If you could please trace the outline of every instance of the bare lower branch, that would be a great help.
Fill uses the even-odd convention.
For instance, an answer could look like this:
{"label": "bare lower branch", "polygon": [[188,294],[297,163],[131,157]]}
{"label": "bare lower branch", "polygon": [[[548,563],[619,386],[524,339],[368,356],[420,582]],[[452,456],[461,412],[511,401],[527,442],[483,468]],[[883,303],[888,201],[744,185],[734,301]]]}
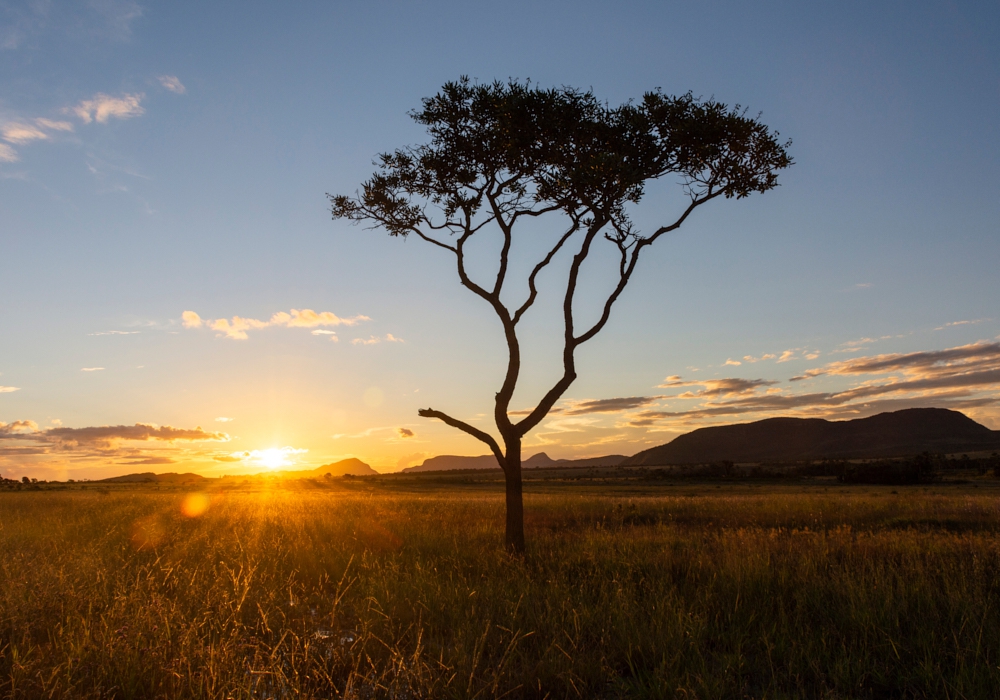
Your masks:
{"label": "bare lower branch", "polygon": [[418,410],[418,415],[422,417],[438,419],[450,426],[463,431],[488,445],[502,468],[506,471],[505,460],[503,453],[495,439],[488,433],[439,411],[430,408]]}

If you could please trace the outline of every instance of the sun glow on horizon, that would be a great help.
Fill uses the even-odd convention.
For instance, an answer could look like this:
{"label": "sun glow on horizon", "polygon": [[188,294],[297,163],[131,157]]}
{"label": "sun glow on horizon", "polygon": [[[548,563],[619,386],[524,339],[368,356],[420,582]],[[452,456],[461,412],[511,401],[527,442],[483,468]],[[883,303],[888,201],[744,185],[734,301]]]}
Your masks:
{"label": "sun glow on horizon", "polygon": [[307,453],[309,449],[303,449],[286,446],[281,448],[272,448],[234,453],[233,456],[241,458],[244,463],[259,465],[271,470],[275,470],[292,465],[297,462],[296,455]]}

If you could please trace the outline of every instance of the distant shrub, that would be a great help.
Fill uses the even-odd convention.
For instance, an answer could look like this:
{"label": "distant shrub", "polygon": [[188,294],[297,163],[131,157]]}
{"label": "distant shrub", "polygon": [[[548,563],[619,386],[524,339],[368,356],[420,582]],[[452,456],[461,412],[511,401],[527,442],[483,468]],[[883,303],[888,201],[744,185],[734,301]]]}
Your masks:
{"label": "distant shrub", "polygon": [[925,452],[910,459],[898,460],[886,460],[857,464],[845,464],[837,480],[844,483],[898,485],[928,483],[938,479],[936,468],[941,461],[940,456]]}

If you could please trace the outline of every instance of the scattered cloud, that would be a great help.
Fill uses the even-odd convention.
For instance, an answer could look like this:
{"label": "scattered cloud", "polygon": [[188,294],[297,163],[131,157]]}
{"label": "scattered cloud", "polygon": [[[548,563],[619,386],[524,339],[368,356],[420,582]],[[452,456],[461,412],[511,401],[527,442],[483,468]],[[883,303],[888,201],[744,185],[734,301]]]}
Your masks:
{"label": "scattered cloud", "polygon": [[12,423],[8,424],[0,421],[0,439],[14,437],[19,437],[25,434],[37,432],[39,426],[34,421],[28,420],[17,420]]}
{"label": "scattered cloud", "polygon": [[597,413],[614,413],[646,406],[663,398],[662,396],[644,396],[640,397],[624,397],[584,401],[576,403],[562,411],[566,415],[583,415]]}
{"label": "scattered cloud", "polygon": [[778,363],[783,363],[795,359],[795,354],[796,350],[786,350],[780,354],[777,360]]}
{"label": "scattered cloud", "polygon": [[683,393],[674,397],[654,397],[657,398],[680,398],[684,399],[735,396],[752,393],[763,387],[767,387],[780,383],[776,380],[731,378],[683,381],[677,376],[667,378],[669,379],[663,384],[659,385],[659,388],[667,388],[700,386],[705,388],[700,391]]}
{"label": "scattered cloud", "polygon": [[310,332],[315,336],[328,336],[332,342],[339,342],[339,338],[334,331],[323,329],[317,329]]}
{"label": "scattered cloud", "polygon": [[703,390],[684,393],[667,399],[699,399],[702,403],[690,409],[679,410],[668,407],[643,411],[630,417],[628,424],[633,427],[649,427],[667,425],[689,425],[693,422],[751,414],[756,418],[778,415],[793,415],[801,417],[856,417],[884,410],[896,410],[909,407],[936,406],[971,411],[1000,405],[1000,343],[986,341],[942,350],[874,355],[833,362],[791,379],[795,382],[811,378],[847,379],[852,383],[843,388],[795,394],[775,387],[775,380],[748,380],[735,378],[686,382],[675,376],[668,379],[661,387],[704,386]]}
{"label": "scattered cloud", "polygon": [[119,97],[115,97],[102,93],[97,93],[92,99],[82,101],[69,110],[74,114],[84,123],[88,124],[94,121],[101,124],[106,123],[112,118],[125,119],[141,116],[146,110],[140,105],[145,96],[143,93],[125,94]]}
{"label": "scattered cloud", "polygon": [[401,438],[411,438],[415,436],[414,431],[410,429],[401,427],[402,428],[398,428],[398,433]]}
{"label": "scattered cloud", "polygon": [[217,422],[231,422],[235,420],[234,418],[228,417],[219,417],[215,418],[216,423]]}
{"label": "scattered cloud", "polygon": [[845,375],[884,374],[899,371],[917,378],[928,378],[932,376],[957,375],[967,375],[978,371],[1000,369],[1000,343],[980,342],[943,350],[875,355],[831,363],[821,368],[809,370],[799,377],[793,377],[792,381],[827,375]]}
{"label": "scattered cloud", "polygon": [[85,372],[89,372],[102,371],[106,369],[103,367],[90,367],[88,368],[81,368],[81,371]]}
{"label": "scattered cloud", "polygon": [[176,76],[166,75],[158,77],[160,84],[166,89],[177,94],[183,94],[186,92],[186,88]]}
{"label": "scattered cloud", "polygon": [[895,335],[890,334],[881,336],[877,338],[865,337],[858,339],[845,342],[839,345],[837,349],[833,350],[833,353],[852,353],[861,351],[868,345],[881,341],[904,337],[904,333]]}
{"label": "scattered cloud", "polygon": [[17,121],[7,122],[0,126],[0,138],[10,143],[21,145],[34,141],[51,139],[51,132],[73,132],[73,124],[66,121],[58,121],[41,118],[28,121]]}
{"label": "scattered cloud", "polygon": [[36,140],[44,140],[49,138],[48,134],[43,130],[32,124],[21,122],[12,122],[3,125],[2,129],[0,129],[0,136],[7,142],[21,145]]}
{"label": "scattered cloud", "polygon": [[148,457],[148,458],[119,462],[117,464],[128,465],[162,465],[175,464],[177,461],[167,457]]}
{"label": "scattered cloud", "polygon": [[130,426],[121,425],[78,428],[56,427],[39,432],[39,437],[49,442],[69,443],[77,445],[92,444],[106,445],[120,441],[164,441],[168,442],[181,441],[229,441],[229,436],[225,433],[206,431],[199,426],[193,429],[176,428],[171,426],[160,426],[153,424],[136,423]]}
{"label": "scattered cloud", "polygon": [[977,319],[973,320],[963,320],[946,323],[944,325],[934,328],[935,332],[936,331],[944,330],[951,327],[967,325],[974,325],[979,324],[990,319]]}
{"label": "scattered cloud", "polygon": [[289,312],[277,312],[267,321],[236,316],[231,319],[204,320],[196,312],[187,310],[182,313],[182,323],[185,328],[195,328],[206,327],[219,332],[222,336],[237,340],[244,340],[248,338],[247,331],[261,329],[273,326],[293,328],[314,328],[318,326],[336,326],[341,325],[352,326],[371,319],[366,316],[340,317],[331,312],[316,312],[310,309],[293,309]]}
{"label": "scattered cloud", "polygon": [[769,353],[756,358],[750,355],[747,355],[742,358],[744,362],[752,363],[756,363],[756,362],[774,359],[777,357],[774,353]]}
{"label": "scattered cloud", "polygon": [[0,386],[0,393],[8,393],[18,391],[21,389],[17,387],[7,386]]}
{"label": "scattered cloud", "polygon": [[380,337],[372,335],[368,339],[360,338],[356,338],[351,341],[353,345],[374,345],[382,342],[399,343],[406,343],[403,339],[396,337],[390,333],[387,333],[384,337]]}
{"label": "scattered cloud", "polygon": [[126,335],[139,334],[141,331],[120,331],[114,330],[112,331],[107,331],[101,332],[89,333],[88,336],[95,336],[118,335]]}
{"label": "scattered cloud", "polygon": [[44,118],[35,118],[34,123],[38,126],[53,131],[70,132],[74,131],[73,123],[66,121],[52,120]]}
{"label": "scattered cloud", "polygon": [[742,364],[740,361],[729,359],[727,359],[724,364],[724,366],[739,366]]}

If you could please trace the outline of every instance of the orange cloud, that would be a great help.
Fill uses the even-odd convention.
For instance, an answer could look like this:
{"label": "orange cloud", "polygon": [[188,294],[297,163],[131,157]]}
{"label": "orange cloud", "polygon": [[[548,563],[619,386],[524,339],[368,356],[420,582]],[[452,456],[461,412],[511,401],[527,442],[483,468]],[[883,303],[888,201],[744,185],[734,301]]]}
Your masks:
{"label": "orange cloud", "polygon": [[[311,309],[291,309],[290,312],[277,312],[267,321],[237,316],[227,319],[206,320],[194,311],[187,310],[182,313],[182,323],[185,328],[198,328],[204,326],[217,331],[226,337],[236,340],[244,340],[248,338],[247,331],[261,329],[273,326],[293,328],[315,328],[319,326],[337,326],[341,325],[352,326],[371,319],[366,316],[340,317],[332,312],[317,312]],[[333,331],[313,331],[314,334],[329,334],[333,335]]]}

